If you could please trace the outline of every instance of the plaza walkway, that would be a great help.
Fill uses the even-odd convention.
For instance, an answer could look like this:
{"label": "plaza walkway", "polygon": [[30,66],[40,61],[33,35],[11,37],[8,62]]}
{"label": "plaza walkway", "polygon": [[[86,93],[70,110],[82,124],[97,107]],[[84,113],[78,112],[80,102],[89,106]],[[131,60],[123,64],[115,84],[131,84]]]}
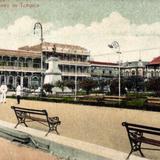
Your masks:
{"label": "plaza walkway", "polygon": [[[101,107],[89,106],[70,104],[56,103],[33,101],[22,100],[19,106],[33,108],[42,109],[46,109],[50,116],[59,116],[62,123],[58,128],[61,135],[64,136],[85,141],[121,151],[128,153],[130,149],[128,140],[125,129],[121,125],[122,121],[126,121],[134,123],[144,124],[152,126],[159,127],[160,121],[160,117],[158,112],[152,112],[136,110],[119,109],[113,108]],[[16,118],[13,112],[10,108],[11,105],[16,105],[16,99],[7,99],[7,104],[0,104],[0,119],[3,120],[14,123],[16,123]],[[155,159],[159,160],[159,152],[151,151],[144,151],[147,158]],[[36,123],[33,123],[28,126],[38,129],[43,130],[47,130],[47,128]]]}
{"label": "plaza walkway", "polygon": [[0,160],[61,160],[56,157],[52,155],[48,155],[50,154],[44,152],[37,149],[33,149],[19,144],[16,144],[7,140],[0,138]]}

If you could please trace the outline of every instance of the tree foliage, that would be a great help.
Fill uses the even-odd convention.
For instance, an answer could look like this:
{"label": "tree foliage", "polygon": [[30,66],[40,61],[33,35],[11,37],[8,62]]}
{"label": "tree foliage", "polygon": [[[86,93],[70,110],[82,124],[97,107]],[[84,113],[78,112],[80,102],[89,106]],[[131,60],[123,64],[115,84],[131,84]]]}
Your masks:
{"label": "tree foliage", "polygon": [[48,83],[43,85],[43,89],[47,92],[52,93],[52,88],[55,86],[53,85]]}
{"label": "tree foliage", "polygon": [[[111,82],[110,86],[111,94],[115,94],[118,95],[119,91],[119,80],[117,79],[113,79]],[[121,94],[124,94],[125,92],[125,86],[126,88],[124,79],[121,79],[121,87],[120,85],[121,89]]]}
{"label": "tree foliage", "polygon": [[97,84],[94,80],[90,79],[84,79],[86,80],[82,80],[79,84],[80,88],[86,91],[87,94],[89,94],[92,90],[93,89],[97,87]]}
{"label": "tree foliage", "polygon": [[148,80],[147,85],[147,90],[152,91],[157,91],[155,92],[159,91],[160,93],[160,78],[152,78]]}
{"label": "tree foliage", "polygon": [[139,91],[140,91],[144,90],[145,85],[144,80],[144,78],[140,76],[132,76],[128,77],[125,81],[125,85],[128,89],[129,90],[133,90],[138,92]]}
{"label": "tree foliage", "polygon": [[63,93],[64,89],[64,88],[66,85],[64,81],[60,81],[60,80],[56,82],[55,85],[55,86],[60,88],[62,91]]}
{"label": "tree foliage", "polygon": [[72,79],[72,81],[65,81],[66,86],[73,91],[75,87],[75,83]]}

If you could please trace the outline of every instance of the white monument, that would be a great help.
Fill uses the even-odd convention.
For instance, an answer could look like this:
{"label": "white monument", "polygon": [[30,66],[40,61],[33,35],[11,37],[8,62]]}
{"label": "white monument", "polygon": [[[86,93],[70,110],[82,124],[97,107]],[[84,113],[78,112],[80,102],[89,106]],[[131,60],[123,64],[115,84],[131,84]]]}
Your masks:
{"label": "white monument", "polygon": [[51,57],[45,62],[48,63],[48,68],[45,73],[44,84],[49,84],[56,85],[54,84],[58,81],[61,81],[62,80],[61,76],[61,72],[59,68],[58,67],[58,63],[59,59],[55,57]]}

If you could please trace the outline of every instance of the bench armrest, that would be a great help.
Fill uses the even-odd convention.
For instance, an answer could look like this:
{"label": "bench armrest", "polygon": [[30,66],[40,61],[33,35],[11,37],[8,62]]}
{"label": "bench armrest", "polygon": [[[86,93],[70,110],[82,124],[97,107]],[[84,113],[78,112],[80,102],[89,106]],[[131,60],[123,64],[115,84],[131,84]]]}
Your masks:
{"label": "bench armrest", "polygon": [[59,119],[59,117],[55,116],[57,117],[49,117],[48,119],[49,123],[61,123]]}

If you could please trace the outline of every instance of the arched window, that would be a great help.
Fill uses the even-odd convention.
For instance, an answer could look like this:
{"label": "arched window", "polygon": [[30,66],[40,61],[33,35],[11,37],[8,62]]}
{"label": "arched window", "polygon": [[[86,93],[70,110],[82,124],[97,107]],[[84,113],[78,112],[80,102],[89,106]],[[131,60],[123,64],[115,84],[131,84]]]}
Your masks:
{"label": "arched window", "polygon": [[23,87],[29,88],[28,87],[28,77],[24,77],[23,80]]}
{"label": "arched window", "polygon": [[35,76],[34,75],[31,79],[31,84],[32,88],[36,89],[37,88],[39,87],[40,81],[39,77]]}
{"label": "arched window", "polygon": [[135,74],[135,70],[132,70],[132,76],[136,75]]}

